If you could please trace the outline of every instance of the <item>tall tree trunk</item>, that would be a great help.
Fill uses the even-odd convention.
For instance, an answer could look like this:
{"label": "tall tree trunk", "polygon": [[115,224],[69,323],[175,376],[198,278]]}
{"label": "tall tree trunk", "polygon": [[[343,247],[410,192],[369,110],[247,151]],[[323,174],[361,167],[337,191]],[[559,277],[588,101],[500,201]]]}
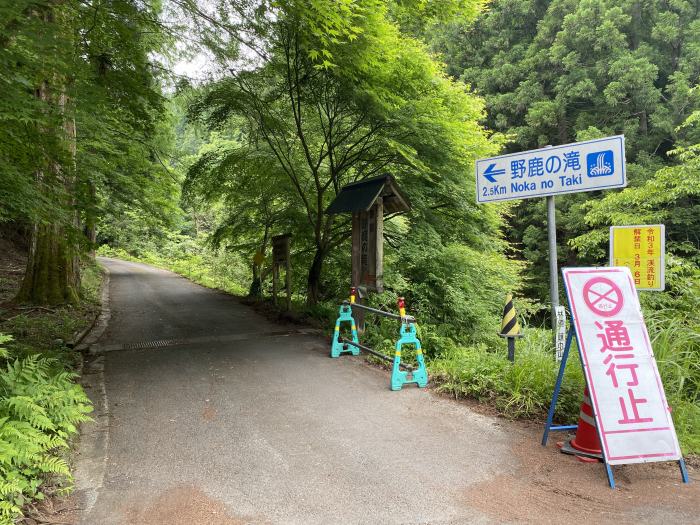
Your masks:
{"label": "tall tree trunk", "polygon": [[326,249],[323,247],[317,247],[313,260],[308,273],[307,284],[307,304],[312,305],[316,305],[320,298],[320,281],[322,268],[326,253]]}
{"label": "tall tree trunk", "polygon": [[641,134],[645,136],[648,134],[648,115],[646,110],[642,110],[640,113],[639,120],[640,126],[639,124],[640,134]]}
{"label": "tall tree trunk", "polygon": [[[48,152],[51,160],[44,170],[38,169],[36,173],[37,184],[44,188],[55,203],[58,210],[64,210],[71,218],[61,225],[58,218],[53,218],[53,222],[39,222],[33,226],[28,260],[25,275],[16,301],[37,304],[51,304],[74,303],[79,300],[80,275],[78,247],[74,237],[80,233],[80,222],[77,210],[75,174],[76,146],[76,130],[75,121],[67,115],[68,98],[59,76],[54,73],[46,76],[54,79],[59,86],[59,96],[52,95],[48,80],[44,81],[36,91],[36,96],[46,104],[49,112],[54,106],[63,119],[62,126],[49,127],[43,130],[46,133],[54,133],[60,136],[59,144],[64,144],[70,160],[65,166],[58,162],[59,152]],[[47,24],[56,23],[52,10],[48,9],[42,16]]]}
{"label": "tall tree trunk", "polygon": [[332,215],[324,217],[323,208],[322,194],[319,193],[317,204],[317,215],[319,221],[316,227],[316,249],[313,260],[308,273],[307,284],[307,304],[312,306],[317,304],[320,298],[320,282],[324,260],[330,249],[330,236],[334,219]]}
{"label": "tall tree trunk", "polygon": [[[60,202],[56,205],[68,208],[72,219],[68,229],[57,223],[37,223],[32,228],[29,254],[24,278],[16,301],[37,304],[52,304],[75,303],[79,300],[80,280],[80,272],[78,250],[74,237],[80,231],[78,215],[73,202]],[[69,196],[74,189],[69,174],[64,174],[58,180],[64,184]],[[38,183],[43,179],[42,174],[37,174]],[[46,187],[50,189],[51,185],[47,183]]]}
{"label": "tall tree trunk", "polygon": [[85,235],[89,244],[89,255],[93,260],[96,255],[97,218],[96,208],[96,190],[94,182],[91,180],[87,180],[87,196],[88,202],[85,211]]}
{"label": "tall tree trunk", "polygon": [[28,302],[34,304],[52,304],[73,303],[77,302],[79,296],[75,270],[75,255],[66,239],[66,233],[64,229],[54,224],[40,224],[33,227],[26,272],[16,300],[20,302]]}
{"label": "tall tree trunk", "polygon": [[67,292],[71,298],[74,294],[76,299],[70,299],[70,303],[77,300],[81,282],[80,267],[80,248],[79,241],[75,236],[81,236],[83,231],[79,209],[77,170],[77,132],[75,119],[67,115],[69,100],[66,94],[62,93],[59,100],[61,111],[64,116],[63,130],[69,153],[69,162],[67,166],[56,166],[59,172],[68,197],[68,208],[71,219],[71,231],[67,231],[65,239],[67,254],[70,259],[71,270],[68,275],[68,285],[74,292]]}
{"label": "tall tree trunk", "polygon": [[558,136],[559,144],[565,144],[570,141],[568,141],[568,123],[566,113],[566,107],[562,107],[560,115],[558,121]]}

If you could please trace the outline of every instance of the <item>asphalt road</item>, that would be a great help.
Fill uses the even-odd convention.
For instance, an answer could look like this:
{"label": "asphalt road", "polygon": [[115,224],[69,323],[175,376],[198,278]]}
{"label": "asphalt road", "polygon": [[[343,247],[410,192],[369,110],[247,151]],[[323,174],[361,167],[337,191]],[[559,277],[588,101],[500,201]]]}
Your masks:
{"label": "asphalt road", "polygon": [[[390,392],[388,374],[365,364],[361,358],[329,359],[327,342],[318,335],[272,324],[232,297],[196,285],[176,275],[141,264],[105,259],[110,272],[110,320],[85,367],[85,388],[96,404],[95,422],[85,426],[76,458],[76,485],[82,524],[205,524],[276,523],[293,524],[493,523],[543,520],[551,508],[576,506],[580,515],[623,523],[625,518],[686,518],[683,505],[660,505],[629,492],[611,501],[601,466],[583,465],[535,444],[531,431],[511,428],[501,420],[476,413],[467,406],[414,387]],[[644,470],[647,484],[674,483],[681,498],[690,498],[691,511],[698,491],[682,493],[671,469]],[[574,490],[574,497],[549,489],[579,474],[592,488]],[[524,458],[519,451],[526,448],[539,455]]]}

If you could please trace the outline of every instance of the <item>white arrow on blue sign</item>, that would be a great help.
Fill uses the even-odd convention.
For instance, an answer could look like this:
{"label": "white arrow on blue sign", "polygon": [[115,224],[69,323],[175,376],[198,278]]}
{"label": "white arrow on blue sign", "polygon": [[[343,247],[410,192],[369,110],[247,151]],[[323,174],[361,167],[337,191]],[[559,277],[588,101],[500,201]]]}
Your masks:
{"label": "white arrow on blue sign", "polygon": [[622,187],[627,186],[626,173],[624,135],[611,137],[500,156],[476,161],[477,203],[497,201],[520,199]]}

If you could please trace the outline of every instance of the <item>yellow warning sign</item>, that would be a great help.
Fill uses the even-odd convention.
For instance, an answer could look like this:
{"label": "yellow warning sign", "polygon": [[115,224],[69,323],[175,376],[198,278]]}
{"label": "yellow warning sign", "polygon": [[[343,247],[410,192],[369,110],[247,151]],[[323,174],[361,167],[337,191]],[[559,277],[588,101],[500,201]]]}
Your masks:
{"label": "yellow warning sign", "polygon": [[664,225],[635,225],[631,226],[611,226],[610,231],[610,266],[627,266],[631,271],[635,285],[638,290],[651,290],[662,291],[665,287],[665,230]]}
{"label": "yellow warning sign", "polygon": [[262,265],[265,260],[265,258],[264,254],[259,251],[257,251],[254,256],[253,260],[255,265],[259,266]]}

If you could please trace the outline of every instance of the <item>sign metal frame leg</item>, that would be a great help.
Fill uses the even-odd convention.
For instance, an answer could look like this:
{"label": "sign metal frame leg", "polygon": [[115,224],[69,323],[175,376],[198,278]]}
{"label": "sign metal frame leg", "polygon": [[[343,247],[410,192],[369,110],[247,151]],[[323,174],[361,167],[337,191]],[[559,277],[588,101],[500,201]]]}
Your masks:
{"label": "sign metal frame leg", "polygon": [[552,398],[548,412],[548,414],[541,445],[546,446],[550,430],[572,430],[577,429],[578,425],[571,425],[553,426],[552,424],[557,401],[564,375],[566,364],[574,335],[574,331],[571,327],[568,332],[565,346]]}
{"label": "sign metal frame leg", "polygon": [[685,484],[689,483],[689,478],[684,458],[682,458],[678,461],[681,474],[682,480]]}
{"label": "sign metal frame leg", "polygon": [[606,461],[604,451],[602,451],[603,458],[606,471],[607,478],[608,480],[609,486],[611,489],[615,489],[615,484],[614,477],[612,471],[611,465]]}
{"label": "sign metal frame leg", "polygon": [[[550,431],[561,431],[578,429],[578,425],[565,425],[553,426],[553,421],[554,413],[564,375],[566,365],[574,337],[576,337],[578,344],[578,338],[574,328],[571,327],[568,332],[565,346],[549,410],[541,445],[546,447],[548,436]],[[608,482],[611,489],[615,489],[615,481],[611,466],[607,461],[604,449],[601,448],[602,459],[605,469]],[[587,379],[584,373],[584,380],[587,386]],[[683,471],[684,465],[681,468]]]}

